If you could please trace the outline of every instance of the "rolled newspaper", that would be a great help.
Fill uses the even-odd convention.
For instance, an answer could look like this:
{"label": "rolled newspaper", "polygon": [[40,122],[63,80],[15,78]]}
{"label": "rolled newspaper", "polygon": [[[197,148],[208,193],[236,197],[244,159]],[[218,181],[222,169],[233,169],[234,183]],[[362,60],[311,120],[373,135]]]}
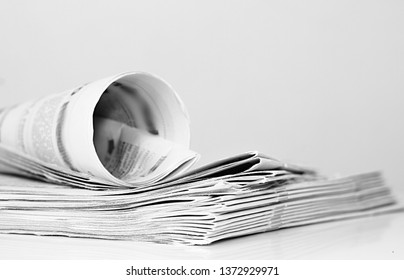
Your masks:
{"label": "rolled newspaper", "polygon": [[198,157],[196,153],[189,150],[190,137],[189,118],[183,103],[171,86],[161,79],[148,73],[140,72],[129,72],[89,83],[70,90],[0,110],[0,147],[3,151],[0,162],[0,171],[5,170],[11,172],[30,171],[28,166],[39,164],[62,172],[69,171],[86,174],[118,184],[129,183],[150,184],[179,173],[194,163]]}

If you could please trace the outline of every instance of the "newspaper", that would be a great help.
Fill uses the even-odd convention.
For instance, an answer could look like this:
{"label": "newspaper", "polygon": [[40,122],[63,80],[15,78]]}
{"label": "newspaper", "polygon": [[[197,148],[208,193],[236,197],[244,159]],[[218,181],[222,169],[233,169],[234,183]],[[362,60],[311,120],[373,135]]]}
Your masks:
{"label": "newspaper", "polygon": [[162,79],[147,73],[133,72],[118,75],[83,85],[59,94],[50,95],[43,98],[0,110],[0,170],[19,174],[24,173],[34,173],[41,177],[45,168],[72,180],[81,174],[88,182],[101,181],[116,185],[149,185],[178,174],[190,167],[198,158],[198,154],[189,149],[190,138],[189,117],[183,104],[176,92]]}
{"label": "newspaper", "polygon": [[206,245],[221,240],[229,238],[302,225],[382,214],[402,210],[396,203],[388,187],[384,184],[380,173],[371,173],[346,178],[317,180],[301,175],[279,170],[270,172],[256,172],[224,176],[143,192],[132,189],[113,189],[98,191],[70,187],[66,185],[52,184],[1,174],[0,195],[0,233],[26,234],[145,241],[161,243],[177,243],[189,245]]}
{"label": "newspaper", "polygon": [[367,173],[343,178],[325,178],[311,169],[283,162],[254,151],[248,152],[220,160],[196,169],[189,169],[199,156],[189,148],[190,139],[189,118],[184,105],[172,87],[156,76],[141,72],[129,72],[86,84],[65,92],[0,110],[0,233],[9,233],[131,240],[202,245],[233,237],[315,223],[380,214],[403,210],[378,172]]}

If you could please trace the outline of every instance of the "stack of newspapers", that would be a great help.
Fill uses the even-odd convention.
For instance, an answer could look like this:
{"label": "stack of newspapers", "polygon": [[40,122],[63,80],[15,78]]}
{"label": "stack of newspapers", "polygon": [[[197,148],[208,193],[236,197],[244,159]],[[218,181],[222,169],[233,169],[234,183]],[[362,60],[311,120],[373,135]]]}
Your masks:
{"label": "stack of newspapers", "polygon": [[0,110],[0,233],[26,234],[130,240],[201,245],[224,239],[283,228],[391,212],[401,209],[383,180],[382,175],[376,172],[341,178],[325,178],[310,169],[282,162],[256,152],[249,152],[215,162],[193,170],[189,168],[198,160],[198,154],[189,149],[190,136],[188,115],[179,97],[166,82],[148,73],[130,72],[90,83],[65,92]]}

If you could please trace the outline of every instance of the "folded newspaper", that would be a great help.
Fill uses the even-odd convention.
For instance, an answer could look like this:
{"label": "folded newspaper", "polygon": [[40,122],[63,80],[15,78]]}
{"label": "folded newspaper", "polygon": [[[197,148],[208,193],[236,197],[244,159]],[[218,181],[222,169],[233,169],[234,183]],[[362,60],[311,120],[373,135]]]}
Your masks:
{"label": "folded newspaper", "polygon": [[47,235],[131,240],[202,245],[228,238],[283,228],[390,212],[401,209],[379,172],[334,179],[324,178],[311,169],[285,163],[256,152],[248,152],[188,171],[198,158],[198,154],[189,149],[190,135],[189,118],[184,105],[172,87],[158,77],[142,72],[130,72],[83,85],[68,91],[0,110],[0,233]]}

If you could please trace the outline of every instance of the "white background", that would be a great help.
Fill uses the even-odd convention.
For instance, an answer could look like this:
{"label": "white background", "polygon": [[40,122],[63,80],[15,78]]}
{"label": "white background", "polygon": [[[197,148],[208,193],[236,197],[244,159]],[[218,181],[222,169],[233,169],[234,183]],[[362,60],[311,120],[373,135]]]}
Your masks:
{"label": "white background", "polygon": [[399,193],[404,187],[403,165],[404,121],[404,1],[396,1],[205,1],[3,1],[0,10],[0,105],[4,106],[72,88],[83,83],[125,71],[138,70],[153,72],[171,83],[182,97],[191,115],[192,149],[202,154],[201,163],[249,150],[257,150],[277,158],[314,167],[329,175],[345,175],[366,171],[383,170],[389,183]]}

